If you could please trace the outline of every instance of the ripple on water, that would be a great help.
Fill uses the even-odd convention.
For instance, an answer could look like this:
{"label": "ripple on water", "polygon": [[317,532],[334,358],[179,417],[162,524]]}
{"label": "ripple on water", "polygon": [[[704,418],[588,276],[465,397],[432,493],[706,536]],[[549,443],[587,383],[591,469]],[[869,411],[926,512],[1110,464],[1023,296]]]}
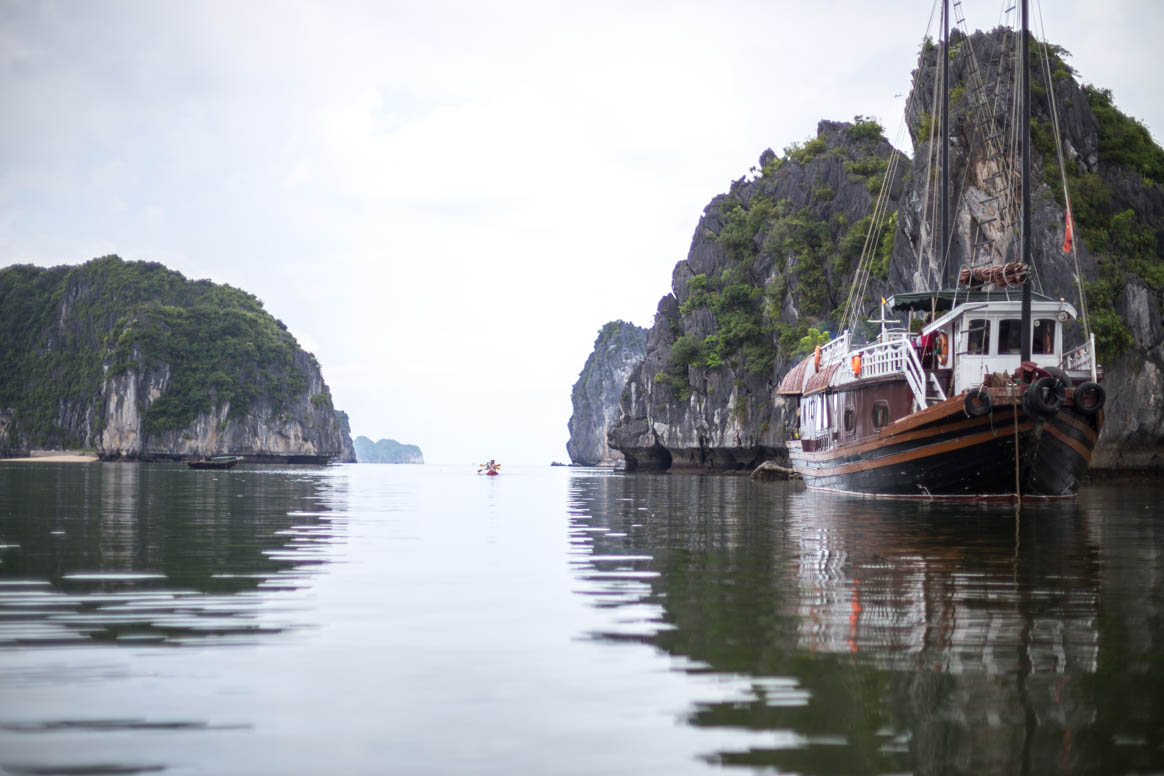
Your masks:
{"label": "ripple on water", "polygon": [[[240,638],[249,642],[259,636],[269,636],[297,626],[289,615],[300,607],[291,599],[272,607],[269,595],[298,589],[290,579],[264,593],[207,594],[192,590],[172,590],[155,586],[168,578],[163,574],[140,572],[75,572],[61,576],[61,584],[69,588],[88,587],[93,589],[64,591],[42,580],[5,580],[0,586],[0,647],[39,647],[106,643],[146,644],[239,643]],[[257,575],[257,582],[268,583],[270,575]]]}
{"label": "ripple on water", "polygon": [[65,580],[96,582],[133,582],[157,579],[166,579],[166,575],[152,572],[76,572],[63,575],[61,578]]}

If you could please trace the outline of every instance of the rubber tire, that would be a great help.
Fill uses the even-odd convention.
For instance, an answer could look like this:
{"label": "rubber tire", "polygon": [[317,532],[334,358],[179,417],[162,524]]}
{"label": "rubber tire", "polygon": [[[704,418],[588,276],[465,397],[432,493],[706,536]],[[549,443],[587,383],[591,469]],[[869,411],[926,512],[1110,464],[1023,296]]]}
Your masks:
{"label": "rubber tire", "polygon": [[[1087,381],[1075,388],[1073,394],[1073,402],[1076,410],[1086,416],[1093,416],[1105,406],[1106,394],[1102,386],[1092,381]],[[1085,399],[1087,393],[1094,393],[1094,402],[1089,406]]]}
{"label": "rubber tire", "polygon": [[1045,376],[1035,381],[1025,393],[1024,398],[1028,407],[1038,414],[1047,417],[1056,414],[1062,407],[1066,397],[1066,390],[1063,381],[1053,376]]}
{"label": "rubber tire", "polygon": [[967,415],[971,417],[982,417],[992,412],[992,398],[989,392],[984,388],[980,386],[967,392],[964,399],[964,409]]}
{"label": "rubber tire", "polygon": [[1030,401],[1033,391],[1031,390],[1027,390],[1021,394],[1020,402],[1026,415],[1033,420],[1039,421],[1043,419],[1043,416],[1033,408]]}

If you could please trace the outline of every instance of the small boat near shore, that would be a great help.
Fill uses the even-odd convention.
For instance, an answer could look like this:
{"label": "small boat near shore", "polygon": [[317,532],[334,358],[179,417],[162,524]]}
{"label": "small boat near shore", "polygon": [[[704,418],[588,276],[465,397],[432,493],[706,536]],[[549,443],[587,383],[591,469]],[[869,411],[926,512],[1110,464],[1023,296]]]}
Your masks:
{"label": "small boat near shore", "polygon": [[241,461],[241,456],[236,456],[227,455],[225,456],[216,456],[208,458],[204,457],[200,459],[192,460],[186,462],[191,469],[212,469],[223,470],[232,468]]}

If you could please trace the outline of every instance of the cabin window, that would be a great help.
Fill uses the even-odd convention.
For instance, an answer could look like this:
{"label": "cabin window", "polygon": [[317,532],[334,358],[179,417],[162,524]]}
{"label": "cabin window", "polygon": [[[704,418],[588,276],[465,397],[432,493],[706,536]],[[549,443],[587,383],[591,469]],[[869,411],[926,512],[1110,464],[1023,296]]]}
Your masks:
{"label": "cabin window", "polygon": [[855,429],[855,413],[853,407],[846,407],[843,414],[844,430],[848,433],[852,433]]}
{"label": "cabin window", "polygon": [[990,319],[970,319],[967,331],[967,353],[974,355],[983,355],[987,353],[989,349],[990,337]]}
{"label": "cabin window", "polygon": [[1021,353],[1021,320],[1017,319],[1007,319],[999,322],[999,327],[998,354],[1017,354]]}
{"label": "cabin window", "polygon": [[872,411],[873,417],[873,424],[875,428],[880,429],[889,423],[889,409],[887,401],[879,401],[874,404]]}
{"label": "cabin window", "polygon": [[1051,354],[1055,352],[1055,329],[1056,321],[1053,319],[1039,319],[1034,322],[1034,326],[1032,342],[1032,352],[1035,354]]}

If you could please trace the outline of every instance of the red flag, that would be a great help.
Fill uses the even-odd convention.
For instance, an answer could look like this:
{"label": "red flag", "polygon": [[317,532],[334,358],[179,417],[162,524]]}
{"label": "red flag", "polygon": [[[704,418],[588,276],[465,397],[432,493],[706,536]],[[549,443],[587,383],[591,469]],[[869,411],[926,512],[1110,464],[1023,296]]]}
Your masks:
{"label": "red flag", "polygon": [[1062,249],[1064,253],[1070,253],[1073,245],[1073,222],[1069,202],[1065,214],[1065,235]]}

